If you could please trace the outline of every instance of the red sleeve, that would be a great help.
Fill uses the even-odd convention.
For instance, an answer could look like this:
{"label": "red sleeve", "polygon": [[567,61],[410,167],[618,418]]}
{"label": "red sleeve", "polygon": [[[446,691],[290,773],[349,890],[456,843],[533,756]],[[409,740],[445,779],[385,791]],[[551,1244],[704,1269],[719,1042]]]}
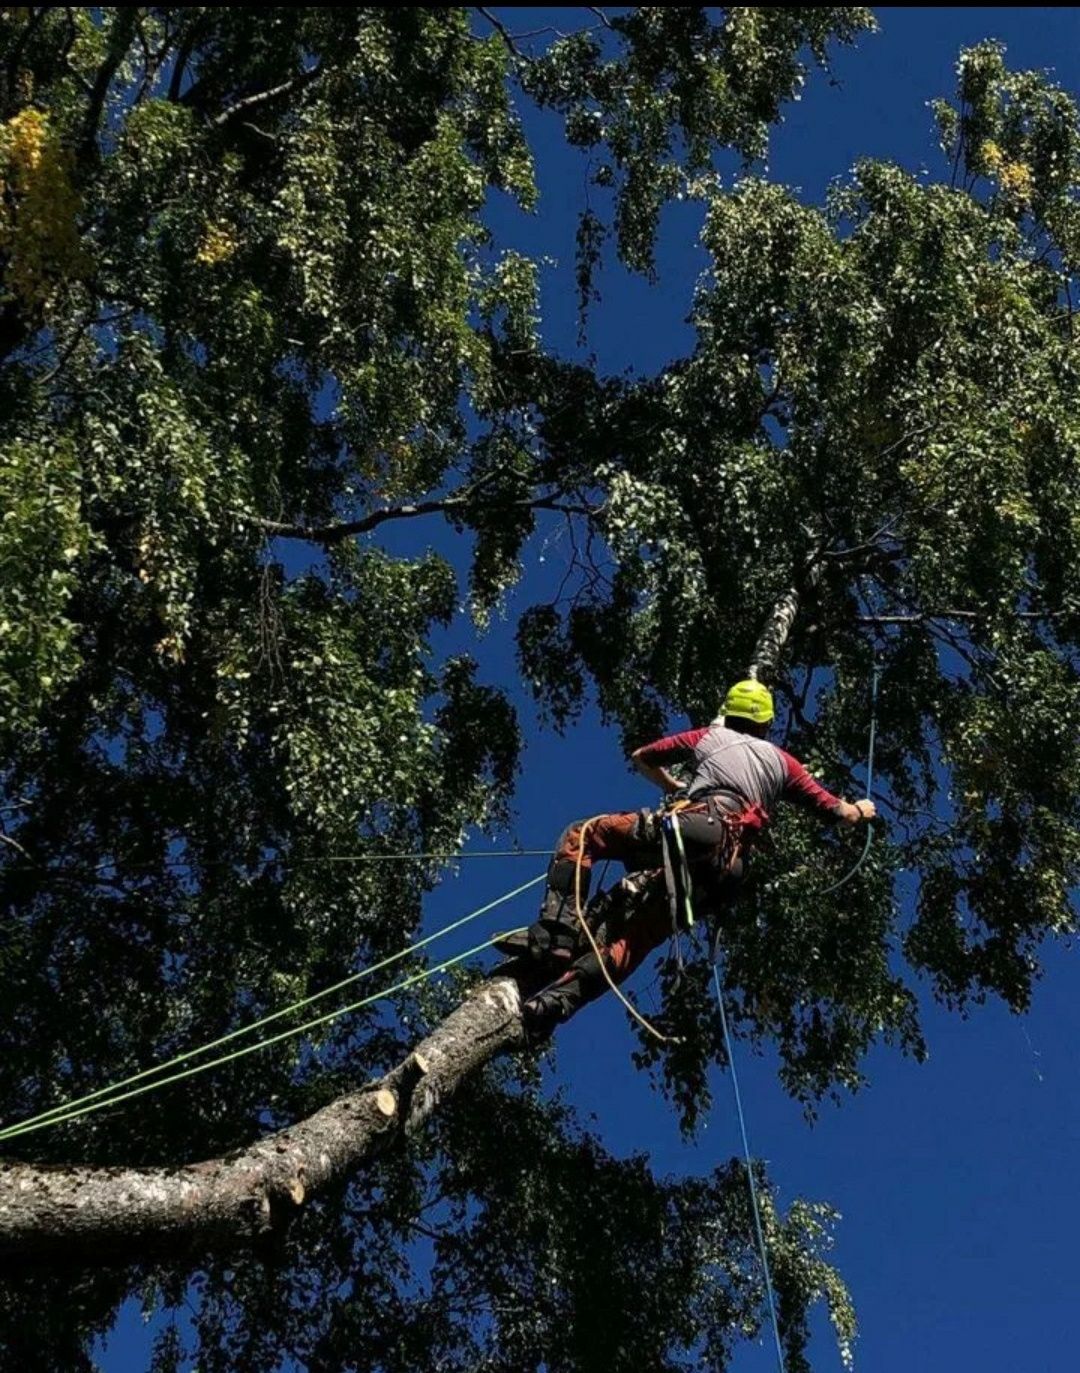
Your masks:
{"label": "red sleeve", "polygon": [[783,750],[778,749],[786,771],[786,781],[782,794],[785,799],[831,817],[841,803],[840,799],[828,791],[813,779],[801,762]]}
{"label": "red sleeve", "polygon": [[649,766],[659,766],[669,762],[677,762],[685,760],[692,752],[696,744],[707,732],[707,726],[668,736],[644,746],[637,751],[637,756]]}

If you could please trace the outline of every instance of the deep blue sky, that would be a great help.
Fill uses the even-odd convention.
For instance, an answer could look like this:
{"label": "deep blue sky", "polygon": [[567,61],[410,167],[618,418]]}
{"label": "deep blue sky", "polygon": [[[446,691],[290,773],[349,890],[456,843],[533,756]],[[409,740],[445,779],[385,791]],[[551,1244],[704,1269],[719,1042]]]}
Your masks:
{"label": "deep blue sky", "polygon": [[[883,1050],[871,1057],[872,1086],[838,1108],[826,1105],[813,1128],[780,1090],[772,1062],[741,1049],[739,1063],[755,1152],[766,1159],[783,1203],[798,1195],[831,1202],[843,1212],[834,1257],[854,1294],[862,1327],[855,1360],[864,1373],[1055,1373],[1075,1364],[1075,1237],[1080,1229],[1080,1186],[1074,1165],[1080,1149],[1080,1009],[1074,953],[1062,947],[1047,951],[1046,974],[1025,1023],[991,1004],[963,1020],[925,1005],[930,1061],[919,1067]],[[861,155],[879,156],[938,175],[942,166],[926,101],[951,91],[959,48],[993,35],[1006,42],[1011,65],[1053,68],[1065,88],[1080,88],[1080,11],[1073,8],[878,8],[881,31],[836,57],[836,86],[817,76],[775,134],[768,173],[813,201]],[[628,1060],[633,1041],[622,1010],[608,997],[562,1031],[550,1082],[562,1085],[615,1153],[647,1149],[658,1171],[700,1173],[738,1150],[728,1083],[718,1080],[712,1120],[694,1146],[680,1142],[673,1114]],[[527,725],[527,748],[518,794],[517,836],[527,848],[546,846],[570,818],[649,803],[652,794],[625,767],[616,736],[589,713],[561,739],[541,730],[516,678],[510,643],[513,612],[479,648],[486,674],[510,686]],[[660,283],[651,287],[617,270],[606,272],[586,347],[604,369],[650,372],[687,350],[690,334],[684,323],[701,256],[693,241],[695,207],[679,207],[666,218]],[[573,228],[582,188],[581,164],[562,149],[556,122],[537,118],[529,126],[538,154],[542,206],[529,220],[498,205],[493,218],[502,241],[557,259],[544,284],[544,337],[567,354],[576,349],[572,274]],[[434,927],[527,879],[533,860],[472,863],[432,895],[426,917]],[[524,585],[511,599],[511,613],[528,604],[568,555],[553,529],[529,549]],[[145,1368],[146,1336],[131,1312],[109,1342],[101,1365],[111,1373]],[[499,10],[515,30],[577,23],[584,10]],[[840,1362],[823,1316],[816,1322],[812,1356],[815,1373],[839,1373]],[[764,1373],[774,1367],[768,1344],[742,1348],[732,1373]],[[445,540],[438,529],[413,526],[402,550]],[[532,917],[531,897],[511,909],[514,923]],[[639,988],[651,980],[648,967],[635,979]]]}

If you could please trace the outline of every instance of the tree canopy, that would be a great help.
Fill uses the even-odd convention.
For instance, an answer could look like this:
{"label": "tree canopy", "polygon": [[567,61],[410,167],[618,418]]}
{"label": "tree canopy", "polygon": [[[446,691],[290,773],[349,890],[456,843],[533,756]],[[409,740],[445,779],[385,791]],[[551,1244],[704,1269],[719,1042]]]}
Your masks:
{"label": "tree canopy", "polygon": [[[784,595],[800,607],[774,671],[783,740],[830,777],[849,775],[866,747],[866,682],[880,664],[879,768],[887,833],[845,894],[808,901],[791,873],[814,867],[818,832],[787,815],[726,938],[726,988],[741,1035],[777,1045],[785,1087],[807,1104],[862,1081],[864,1055],[879,1039],[922,1053],[912,976],[957,1008],[990,995],[1025,1008],[1044,936],[1073,929],[1080,856],[1080,426],[1072,293],[1079,249],[1080,127],[1074,100],[1039,73],[1013,73],[991,43],[961,55],[956,96],[935,109],[944,153],[938,180],[863,161],[820,208],[768,180],[760,163],[771,123],[829,52],[873,25],[861,7],[581,10],[581,32],[522,41],[493,10],[344,7],[7,8],[0,16],[0,742],[0,914],[8,998],[0,1088],[8,1120],[44,1110],[287,1003],[408,942],[441,865],[330,864],[333,854],[453,851],[470,828],[506,825],[521,742],[515,704],[463,654],[439,658],[431,639],[466,597],[479,635],[519,576],[526,543],[553,519],[572,526],[580,554],[559,596],[525,611],[516,627],[521,671],[553,728],[569,728],[590,694],[635,747],[676,711],[704,720]],[[542,1095],[530,1055],[494,1064],[403,1153],[317,1198],[268,1252],[20,1273],[1,1321],[21,1366],[89,1367],[88,1342],[132,1291],[166,1312],[190,1303],[200,1369],[274,1368],[287,1356],[319,1370],[719,1367],[763,1315],[739,1167],[675,1183],[607,1153],[571,1113]],[[693,350],[654,377],[612,377],[547,345],[538,302],[543,265],[497,243],[486,222],[492,196],[537,204],[525,106],[555,114],[591,169],[577,240],[580,303],[594,310],[604,251],[649,277],[664,206],[696,198],[709,265],[692,302]],[[47,1163],[173,1164],[229,1150],[312,1111],[399,1058],[462,994],[460,984],[416,994],[400,1019],[371,1010],[138,1105],[7,1143],[4,1156]],[[828,1262],[829,1210],[803,1201],[768,1217],[792,1370],[802,1368],[808,1306],[824,1295],[843,1341],[853,1333],[848,1296]],[[683,1042],[638,1050],[692,1130],[723,1047],[707,1011],[704,967],[689,967],[667,1011]],[[380,535],[403,520],[441,521],[460,538],[460,558],[393,556]],[[194,1353],[166,1321],[154,1361],[163,1373]],[[902,918],[899,873],[917,876],[915,919]]]}

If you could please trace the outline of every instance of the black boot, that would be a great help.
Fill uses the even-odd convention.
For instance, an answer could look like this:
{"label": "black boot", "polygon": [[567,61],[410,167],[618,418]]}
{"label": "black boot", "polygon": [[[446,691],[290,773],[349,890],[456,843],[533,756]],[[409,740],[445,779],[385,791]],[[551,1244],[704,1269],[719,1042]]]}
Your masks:
{"label": "black boot", "polygon": [[[612,887],[599,893],[584,907],[584,921],[600,945],[608,944],[619,934],[626,917],[629,900],[637,889],[632,880],[625,878]],[[504,967],[512,970],[503,974],[518,977],[518,969],[529,961],[536,967],[547,969],[549,978],[552,960],[536,956],[540,941],[534,932],[543,924],[543,918],[533,926],[515,930],[493,940],[493,946],[510,960]],[[589,952],[591,947],[576,915],[575,908],[572,931],[567,927],[559,932],[574,937],[573,953],[578,957]],[[589,874],[586,870],[582,875],[583,894],[587,889]]]}
{"label": "black boot", "polygon": [[555,1028],[567,1018],[563,1001],[553,991],[547,990],[539,993],[524,1003],[522,1007],[522,1017],[527,1045],[537,1047],[547,1042],[551,1037]]}
{"label": "black boot", "polygon": [[572,1018],[581,1008],[602,994],[607,985],[600,963],[595,954],[590,951],[575,962],[574,966],[555,983],[543,989],[524,1003],[522,1010],[527,1036],[532,1043],[540,1043],[548,1039],[556,1027]]}

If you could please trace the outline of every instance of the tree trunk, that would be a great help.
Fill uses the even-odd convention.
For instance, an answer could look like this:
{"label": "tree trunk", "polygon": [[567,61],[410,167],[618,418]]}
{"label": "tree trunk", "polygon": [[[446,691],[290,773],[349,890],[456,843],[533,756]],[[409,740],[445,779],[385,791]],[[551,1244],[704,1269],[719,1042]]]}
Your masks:
{"label": "tree trunk", "polygon": [[808,558],[801,583],[793,583],[777,601],[759,635],[747,672],[748,679],[768,682],[775,678],[780,658],[800,608],[802,598],[806,591],[814,591],[821,576],[821,562],[814,552]]}
{"label": "tree trunk", "polygon": [[503,978],[484,983],[456,1009],[399,1065],[380,1079],[337,1100],[305,1120],[229,1155],[187,1165],[151,1168],[91,1167],[0,1162],[0,1260],[8,1265],[33,1257],[130,1261],[168,1253],[230,1249],[249,1245],[284,1223],[308,1199],[413,1132],[481,1066],[499,1054],[524,1045],[520,992],[516,982]]}
{"label": "tree trunk", "polygon": [[777,602],[758,638],[747,673],[748,679],[771,681],[775,676],[781,654],[799,609],[800,593],[797,587],[791,586]]}

